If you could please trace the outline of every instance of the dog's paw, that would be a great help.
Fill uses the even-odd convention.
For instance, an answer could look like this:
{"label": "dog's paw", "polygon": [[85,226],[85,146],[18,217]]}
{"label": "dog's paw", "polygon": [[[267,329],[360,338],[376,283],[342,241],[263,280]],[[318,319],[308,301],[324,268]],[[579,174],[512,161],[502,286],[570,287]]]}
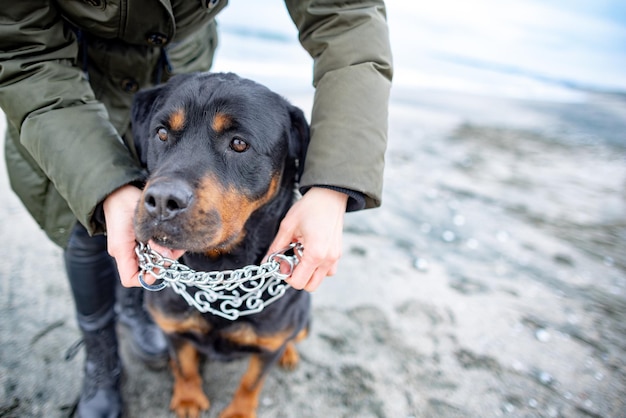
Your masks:
{"label": "dog's paw", "polygon": [[175,391],[170,404],[170,409],[175,412],[176,416],[179,418],[199,418],[202,411],[209,409],[210,405],[210,402],[201,389],[182,392],[183,391]]}
{"label": "dog's paw", "polygon": [[294,343],[290,341],[286,346],[285,350],[279,360],[279,365],[283,368],[287,370],[294,370],[297,366],[299,362],[299,355]]}
{"label": "dog's paw", "polygon": [[236,410],[236,408],[232,407],[232,404],[223,411],[221,413],[218,418],[257,418],[256,412],[244,411]]}

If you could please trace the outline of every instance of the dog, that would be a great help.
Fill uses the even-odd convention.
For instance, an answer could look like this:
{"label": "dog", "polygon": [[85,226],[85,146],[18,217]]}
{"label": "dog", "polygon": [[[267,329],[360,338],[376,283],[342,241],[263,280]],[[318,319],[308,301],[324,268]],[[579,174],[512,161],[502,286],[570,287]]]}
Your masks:
{"label": "dog", "polygon": [[[141,242],[153,241],[169,248],[186,250],[181,261],[195,271],[224,271],[261,263],[285,214],[293,203],[309,140],[309,127],[302,111],[264,86],[231,73],[195,73],[174,76],[168,83],[136,93],[131,112],[133,140],[137,154],[148,174],[134,220],[137,240]],[[294,344],[307,336],[310,319],[310,295],[289,287],[282,297],[268,305],[261,312],[231,320],[193,308],[168,286],[162,291],[146,293],[145,304],[155,321],[165,333],[169,342],[174,385],[170,407],[178,417],[196,417],[211,404],[203,391],[199,365],[201,359],[228,360],[250,356],[249,365],[231,402],[221,414],[222,418],[255,417],[262,384],[269,368],[276,363],[290,369],[296,366],[300,358]]]}

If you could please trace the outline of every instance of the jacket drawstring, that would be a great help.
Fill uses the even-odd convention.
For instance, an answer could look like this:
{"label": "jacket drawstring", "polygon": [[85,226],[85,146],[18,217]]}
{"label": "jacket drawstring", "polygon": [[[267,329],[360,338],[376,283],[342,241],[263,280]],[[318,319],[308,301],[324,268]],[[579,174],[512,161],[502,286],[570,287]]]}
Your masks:
{"label": "jacket drawstring", "polygon": [[165,48],[163,46],[160,51],[160,56],[157,65],[157,70],[155,74],[154,80],[154,84],[157,85],[161,83],[163,78],[163,70],[165,69],[168,73],[172,72],[173,67],[169,58],[169,56]]}
{"label": "jacket drawstring", "polygon": [[82,70],[85,75],[86,79],[89,80],[88,65],[88,47],[87,38],[83,32],[83,31],[79,29],[74,29],[77,37],[77,41],[79,46],[79,50],[81,55],[82,66]]}

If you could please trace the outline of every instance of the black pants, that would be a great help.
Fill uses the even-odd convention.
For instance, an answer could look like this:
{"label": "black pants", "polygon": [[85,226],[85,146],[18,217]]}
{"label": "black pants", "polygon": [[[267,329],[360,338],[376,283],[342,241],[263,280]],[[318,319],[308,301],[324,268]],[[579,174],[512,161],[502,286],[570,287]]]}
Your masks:
{"label": "black pants", "polygon": [[115,303],[116,291],[119,281],[115,260],[108,254],[106,236],[100,235],[91,237],[83,226],[77,223],[72,233],[67,247],[64,254],[65,265],[77,311],[80,316],[87,316],[108,311]]}

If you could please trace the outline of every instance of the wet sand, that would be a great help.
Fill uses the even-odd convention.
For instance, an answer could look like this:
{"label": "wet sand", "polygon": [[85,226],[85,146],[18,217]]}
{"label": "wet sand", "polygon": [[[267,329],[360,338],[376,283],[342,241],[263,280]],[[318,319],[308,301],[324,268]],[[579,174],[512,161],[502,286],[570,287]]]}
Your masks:
{"label": "wet sand", "polygon": [[[480,97],[443,91],[393,91],[383,208],[347,215],[344,254],[339,272],[314,293],[314,319],[311,337],[300,344],[301,364],[294,372],[272,369],[262,393],[259,417],[278,417],[626,417],[626,97],[589,93],[584,103],[554,103]],[[0,247],[5,260],[0,265],[0,417],[61,417],[69,415],[81,387],[83,352],[66,361],[67,350],[79,338],[59,250],[48,241],[9,190],[2,158],[0,180]],[[172,380],[169,371],[150,371],[135,360],[122,340],[122,352],[127,371],[124,393],[129,417],[167,417]],[[244,361],[203,365],[204,387],[213,407],[202,416],[215,417],[227,404],[246,365]]]}

